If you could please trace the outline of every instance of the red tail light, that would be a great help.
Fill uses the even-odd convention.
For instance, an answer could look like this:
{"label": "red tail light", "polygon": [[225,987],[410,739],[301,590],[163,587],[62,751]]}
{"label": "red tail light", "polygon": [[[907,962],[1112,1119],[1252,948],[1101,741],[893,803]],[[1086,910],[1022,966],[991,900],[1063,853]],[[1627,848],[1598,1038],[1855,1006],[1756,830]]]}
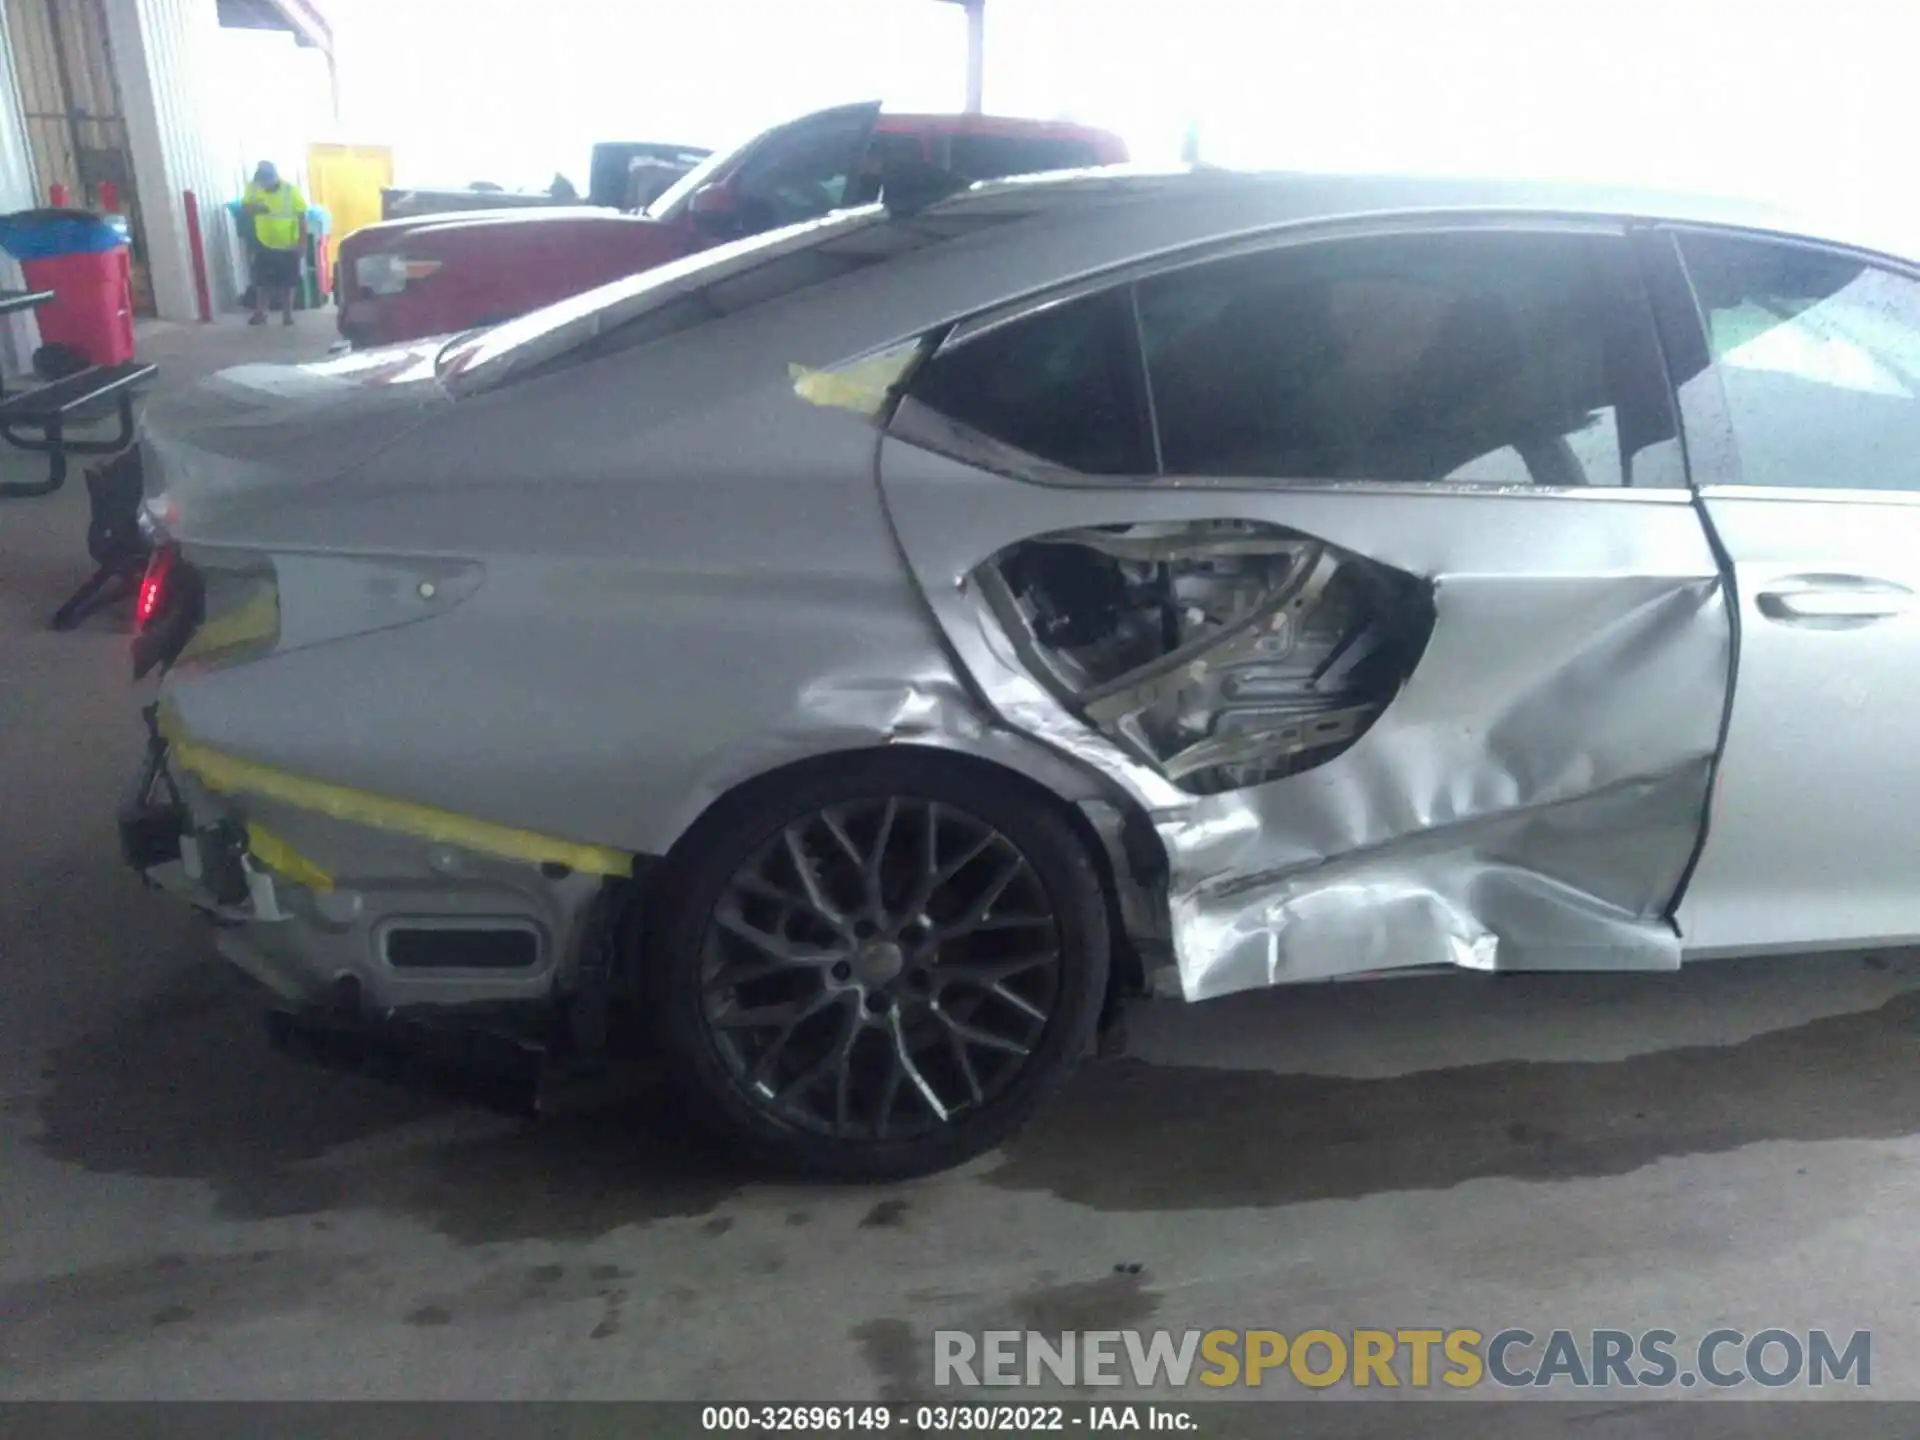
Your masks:
{"label": "red tail light", "polygon": [[157,665],[168,666],[179,656],[204,616],[204,592],[199,575],[172,545],[160,545],[153,551],[136,596],[133,644],[134,678],[139,681]]}
{"label": "red tail light", "polygon": [[169,582],[176,566],[176,552],[171,546],[160,546],[154,550],[140,585],[136,600],[135,613],[135,630],[145,630],[162,611],[169,596]]}

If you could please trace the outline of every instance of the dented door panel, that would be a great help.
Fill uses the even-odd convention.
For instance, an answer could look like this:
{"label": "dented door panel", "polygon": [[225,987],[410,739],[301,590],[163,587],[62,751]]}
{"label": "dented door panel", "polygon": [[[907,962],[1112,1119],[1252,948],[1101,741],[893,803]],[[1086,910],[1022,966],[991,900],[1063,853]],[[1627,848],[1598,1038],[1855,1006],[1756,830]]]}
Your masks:
{"label": "dented door panel", "polygon": [[1304,487],[1042,485],[987,472],[890,436],[880,455],[883,490],[905,554],[941,627],[987,701],[1004,720],[1094,767],[1147,811],[1166,851],[1173,940],[1184,992],[1194,1000],[1268,984],[1440,965],[1480,969],[1667,969],[1681,957],[1669,915],[1701,830],[1729,677],[1730,626],[1722,578],[1688,493],[1678,490],[1575,492],[1354,484]]}

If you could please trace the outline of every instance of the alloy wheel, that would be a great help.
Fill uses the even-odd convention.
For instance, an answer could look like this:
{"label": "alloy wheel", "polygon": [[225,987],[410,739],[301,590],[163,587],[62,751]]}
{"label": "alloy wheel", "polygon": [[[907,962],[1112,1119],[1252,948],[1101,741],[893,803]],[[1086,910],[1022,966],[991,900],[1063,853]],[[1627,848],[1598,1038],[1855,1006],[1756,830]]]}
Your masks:
{"label": "alloy wheel", "polygon": [[1061,980],[1060,927],[1048,896],[1027,856],[1002,832],[953,804],[897,794],[828,806],[784,824],[731,876],[708,922],[701,960],[701,1010],[712,1041],[735,1081],[754,1103],[793,1125],[842,1139],[890,1141],[924,1135],[986,1105],[1013,1083],[1036,1052],[1057,1007]]}

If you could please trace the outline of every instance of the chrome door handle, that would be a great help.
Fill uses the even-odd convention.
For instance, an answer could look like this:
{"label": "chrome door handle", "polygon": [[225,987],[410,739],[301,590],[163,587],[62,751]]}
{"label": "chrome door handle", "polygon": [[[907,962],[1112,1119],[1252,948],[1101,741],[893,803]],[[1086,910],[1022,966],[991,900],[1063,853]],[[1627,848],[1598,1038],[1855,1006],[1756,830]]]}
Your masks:
{"label": "chrome door handle", "polygon": [[1892,617],[1906,613],[1914,607],[1915,595],[1904,588],[1876,582],[1858,582],[1854,585],[1829,585],[1809,584],[1762,591],[1757,595],[1757,605],[1762,614],[1771,619],[1785,621],[1804,621],[1857,622]]}

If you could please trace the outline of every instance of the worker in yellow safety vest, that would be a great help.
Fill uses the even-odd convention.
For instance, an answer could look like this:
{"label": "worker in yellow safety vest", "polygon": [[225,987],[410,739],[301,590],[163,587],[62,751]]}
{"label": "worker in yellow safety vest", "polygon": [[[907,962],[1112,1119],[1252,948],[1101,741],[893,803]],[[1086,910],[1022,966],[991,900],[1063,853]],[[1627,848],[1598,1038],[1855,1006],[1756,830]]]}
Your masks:
{"label": "worker in yellow safety vest", "polygon": [[242,199],[242,213],[251,224],[249,252],[254,304],[249,324],[266,324],[270,295],[278,295],[285,325],[292,325],[294,290],[298,286],[307,237],[307,201],[296,187],[280,178],[272,162],[261,161]]}

